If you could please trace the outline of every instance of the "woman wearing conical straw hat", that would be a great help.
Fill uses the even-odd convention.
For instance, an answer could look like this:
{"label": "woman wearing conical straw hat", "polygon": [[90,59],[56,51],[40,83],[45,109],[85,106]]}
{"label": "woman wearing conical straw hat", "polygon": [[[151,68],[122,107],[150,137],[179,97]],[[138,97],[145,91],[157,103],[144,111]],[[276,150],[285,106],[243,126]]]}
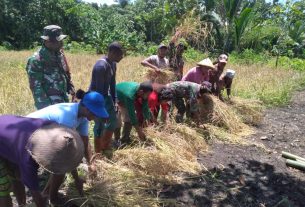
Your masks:
{"label": "woman wearing conical straw hat", "polygon": [[200,84],[205,81],[209,81],[209,71],[215,69],[213,64],[211,60],[208,58],[205,59],[197,63],[197,66],[191,69],[183,76],[182,81],[186,81],[193,82],[199,84]]}
{"label": "woman wearing conical straw hat", "polygon": [[11,184],[19,206],[25,206],[26,202],[25,185],[29,190],[37,207],[45,207],[47,203],[47,196],[43,195],[39,190],[38,168],[41,167],[53,174],[63,174],[71,171],[76,168],[81,161],[84,155],[84,145],[78,133],[71,129],[60,125],[54,122],[46,120],[8,115],[0,116],[0,207],[13,207],[10,195]]}

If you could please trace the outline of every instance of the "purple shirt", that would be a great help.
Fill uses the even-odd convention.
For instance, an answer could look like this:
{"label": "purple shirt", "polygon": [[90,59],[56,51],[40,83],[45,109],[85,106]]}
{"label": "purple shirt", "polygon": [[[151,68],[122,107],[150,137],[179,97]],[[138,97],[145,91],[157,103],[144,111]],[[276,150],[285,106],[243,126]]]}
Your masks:
{"label": "purple shirt", "polygon": [[19,170],[23,183],[31,190],[39,190],[39,184],[37,172],[38,172],[39,165],[36,163],[28,152],[26,148],[27,143],[33,132],[45,125],[50,124],[54,122],[38,119],[28,118],[10,115],[2,115],[0,118],[0,157],[14,164]]}
{"label": "purple shirt", "polygon": [[183,76],[182,81],[186,81],[193,82],[199,84],[200,84],[204,81],[209,81],[209,75],[207,71],[207,74],[203,74],[199,67],[195,67],[191,69]]}

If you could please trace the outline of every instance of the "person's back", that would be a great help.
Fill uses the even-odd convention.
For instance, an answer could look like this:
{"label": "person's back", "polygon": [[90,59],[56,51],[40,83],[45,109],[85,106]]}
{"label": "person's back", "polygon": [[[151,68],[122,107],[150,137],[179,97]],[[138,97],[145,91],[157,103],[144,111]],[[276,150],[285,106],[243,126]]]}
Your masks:
{"label": "person's back", "polygon": [[5,159],[13,163],[18,166],[21,174],[21,178],[26,185],[31,188],[38,190],[38,182],[32,182],[35,170],[37,170],[38,166],[27,151],[27,144],[29,139],[34,132],[39,128],[46,125],[54,123],[53,122],[40,119],[28,118],[10,115],[4,115],[0,117],[0,157]]}
{"label": "person's back", "polygon": [[118,97],[119,102],[127,103],[128,100],[135,100],[135,95],[140,84],[135,82],[121,82],[116,85],[117,99]]}
{"label": "person's back", "polygon": [[190,98],[190,96],[195,97],[198,92],[199,94],[200,88],[200,84],[194,83],[195,82],[183,81],[178,81],[174,82],[167,84],[168,87],[172,89],[175,95],[175,97],[179,97]]}
{"label": "person's back", "polygon": [[[89,123],[87,119],[83,117],[78,119],[78,115],[79,103],[61,103],[59,104],[55,104],[44,108],[34,112],[27,115],[27,117],[35,118],[39,118],[47,120],[55,121],[55,122],[76,130],[76,128],[79,132],[81,136],[88,136],[88,127]],[[77,127],[82,127],[80,128]]]}

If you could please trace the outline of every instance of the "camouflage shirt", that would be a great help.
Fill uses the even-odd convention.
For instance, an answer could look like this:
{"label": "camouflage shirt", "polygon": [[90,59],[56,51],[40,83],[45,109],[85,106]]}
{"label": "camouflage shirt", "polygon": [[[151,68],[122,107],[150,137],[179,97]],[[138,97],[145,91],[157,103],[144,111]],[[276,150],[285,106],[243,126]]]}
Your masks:
{"label": "camouflage shirt", "polygon": [[32,92],[34,99],[36,108],[40,109],[53,104],[65,102],[69,102],[68,96],[68,92],[74,91],[74,87],[71,81],[70,73],[63,52],[57,52],[53,54],[44,46],[29,59],[26,68],[27,73],[29,78],[30,88]]}
{"label": "camouflage shirt", "polygon": [[174,95],[174,99],[180,98],[184,98],[188,100],[190,104],[190,110],[192,111],[196,111],[198,107],[197,98],[200,91],[200,89],[201,85],[196,83],[185,81],[178,81],[174,82],[167,84],[167,88],[168,87],[172,90]]}
{"label": "camouflage shirt", "polygon": [[178,79],[181,80],[183,71],[184,63],[184,61],[182,55],[178,54],[177,55],[176,49],[177,51],[175,44],[170,42],[168,50],[169,64],[171,69],[179,75]]}

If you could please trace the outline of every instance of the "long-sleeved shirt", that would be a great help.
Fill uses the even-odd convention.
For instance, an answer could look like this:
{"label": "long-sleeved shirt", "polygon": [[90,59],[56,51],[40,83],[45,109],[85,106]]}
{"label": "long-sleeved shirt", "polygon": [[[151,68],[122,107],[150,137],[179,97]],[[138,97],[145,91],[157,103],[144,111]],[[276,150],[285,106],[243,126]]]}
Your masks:
{"label": "long-sleeved shirt", "polygon": [[90,91],[96,91],[105,96],[110,95],[113,99],[114,103],[115,102],[116,96],[116,67],[116,63],[114,62],[110,62],[107,57],[104,57],[99,60],[96,63],[93,68],[91,82],[89,88]]}
{"label": "long-sleeved shirt", "polygon": [[[135,103],[137,96],[137,92],[139,88],[140,84],[135,82],[122,82],[116,85],[116,89],[117,97],[119,104],[121,104],[127,109],[130,120],[132,125],[138,125],[138,123],[139,123],[137,119],[135,107]],[[150,111],[148,106],[148,102],[147,100],[143,100],[142,105],[142,111],[145,119],[150,119]]]}
{"label": "long-sleeved shirt", "polygon": [[209,81],[209,74],[208,70],[206,74],[203,73],[199,67],[195,67],[191,69],[186,73],[188,74],[185,74],[181,80],[184,81],[194,82],[195,83],[200,84],[204,81]]}
{"label": "long-sleeved shirt", "polygon": [[30,88],[33,95],[36,108],[40,109],[53,104],[65,102],[69,101],[67,93],[71,91],[74,87],[71,80],[70,74],[65,58],[64,54],[60,51],[56,52],[52,52],[44,46],[29,59],[26,68],[27,73],[29,78]]}
{"label": "long-sleeved shirt", "polygon": [[198,103],[197,98],[200,91],[200,87],[201,85],[196,83],[185,81],[178,81],[167,84],[167,86],[173,91],[174,95],[174,99],[184,98],[190,101],[190,110],[192,111],[196,111],[198,107]]}
{"label": "long-sleeved shirt", "polygon": [[28,141],[33,133],[38,129],[46,125],[55,123],[47,120],[28,118],[23,117],[8,115],[4,115],[0,117],[0,157],[10,162],[17,166],[20,173],[22,182],[31,190],[39,190],[39,186],[38,171],[39,166],[34,160],[30,154],[27,149]]}

